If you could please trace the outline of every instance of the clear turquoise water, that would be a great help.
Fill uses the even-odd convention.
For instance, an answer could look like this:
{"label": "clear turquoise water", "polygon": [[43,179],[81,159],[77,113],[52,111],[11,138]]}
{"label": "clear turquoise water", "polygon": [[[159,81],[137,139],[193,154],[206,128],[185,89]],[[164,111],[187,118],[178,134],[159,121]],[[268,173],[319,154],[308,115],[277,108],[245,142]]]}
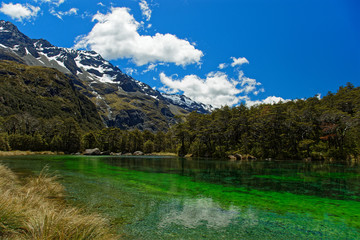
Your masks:
{"label": "clear turquoise water", "polygon": [[59,180],[66,186],[69,201],[90,211],[97,211],[107,216],[118,233],[126,239],[360,239],[360,166],[352,166],[337,164],[308,163],[292,161],[252,162],[235,163],[223,161],[200,159],[187,159],[167,157],[110,157],[70,156],[18,156],[16,157],[1,157],[0,161],[22,175],[36,174],[47,166],[59,176]]}

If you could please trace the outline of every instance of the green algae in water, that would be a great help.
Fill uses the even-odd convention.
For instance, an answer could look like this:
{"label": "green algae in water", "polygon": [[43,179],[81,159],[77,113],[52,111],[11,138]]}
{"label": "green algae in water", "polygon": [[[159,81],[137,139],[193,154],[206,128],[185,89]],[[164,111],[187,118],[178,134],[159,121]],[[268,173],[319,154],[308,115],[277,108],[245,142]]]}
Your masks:
{"label": "green algae in water", "polygon": [[[174,158],[117,158],[95,157],[58,156],[49,158],[42,157],[6,159],[11,168],[29,168],[36,166],[34,170],[39,171],[43,165],[48,164],[52,170],[57,170],[74,203],[108,215],[114,226],[128,239],[290,239],[360,239],[360,218],[359,214],[360,208],[359,196],[358,168],[345,168],[345,166],[310,166],[300,162],[291,163],[283,162],[274,164],[264,163],[248,163],[244,165],[212,161],[191,161]],[[304,183],[299,176],[313,177],[312,181]],[[271,176],[261,178],[255,176]],[[321,185],[327,188],[321,190]],[[324,168],[330,173],[325,173]]]}

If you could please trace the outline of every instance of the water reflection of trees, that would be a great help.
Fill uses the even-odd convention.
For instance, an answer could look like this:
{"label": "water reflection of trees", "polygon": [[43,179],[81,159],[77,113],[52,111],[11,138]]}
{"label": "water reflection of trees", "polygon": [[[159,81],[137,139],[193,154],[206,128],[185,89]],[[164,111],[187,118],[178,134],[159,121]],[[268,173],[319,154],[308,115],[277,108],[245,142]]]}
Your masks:
{"label": "water reflection of trees", "polygon": [[323,162],[315,162],[309,163],[301,161],[245,161],[233,162],[204,159],[195,159],[160,157],[122,157],[120,158],[106,158],[107,163],[129,169],[147,172],[178,174],[184,176],[190,177],[195,181],[202,181],[229,186],[242,187],[263,190],[289,192],[299,194],[319,195],[317,196],[345,199],[351,198],[359,201],[359,198],[353,195],[360,191],[360,167],[343,164],[335,164]]}

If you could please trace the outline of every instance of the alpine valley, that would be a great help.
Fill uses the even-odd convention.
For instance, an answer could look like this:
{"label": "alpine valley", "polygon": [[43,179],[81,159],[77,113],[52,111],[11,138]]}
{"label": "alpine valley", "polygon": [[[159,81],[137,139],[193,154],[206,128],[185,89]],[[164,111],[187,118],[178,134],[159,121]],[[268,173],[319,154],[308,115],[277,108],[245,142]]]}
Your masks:
{"label": "alpine valley", "polygon": [[[165,94],[153,89],[148,85],[136,80],[125,74],[117,67],[104,59],[97,53],[93,51],[77,50],[55,46],[43,39],[32,39],[20,32],[17,27],[10,22],[0,21],[0,57],[2,68],[0,73],[2,94],[0,101],[3,116],[26,113],[36,117],[45,117],[34,112],[34,109],[42,109],[42,113],[64,114],[76,116],[79,122],[86,122],[90,126],[104,125],[108,127],[117,127],[121,129],[134,129],[155,131],[168,129],[171,125],[176,123],[176,115],[185,115],[193,111],[201,113],[209,113],[213,107],[198,103],[183,95],[173,95]],[[36,102],[31,100],[36,98]]]}

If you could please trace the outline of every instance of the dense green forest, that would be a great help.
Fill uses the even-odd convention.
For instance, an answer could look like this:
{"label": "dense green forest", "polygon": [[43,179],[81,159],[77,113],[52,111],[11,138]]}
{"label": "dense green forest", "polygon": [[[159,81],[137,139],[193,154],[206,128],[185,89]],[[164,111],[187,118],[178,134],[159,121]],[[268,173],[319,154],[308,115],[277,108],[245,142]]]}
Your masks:
{"label": "dense green forest", "polygon": [[311,159],[315,160],[330,159],[342,160],[351,159],[358,159],[360,152],[360,88],[349,83],[338,89],[337,93],[329,93],[320,100],[317,96],[303,100],[297,100],[270,105],[266,104],[254,106],[249,108],[243,105],[231,108],[227,106],[216,110],[209,114],[199,114],[194,112],[183,118],[179,118],[179,123],[173,126],[166,132],[157,132],[133,130],[122,130],[115,128],[106,128],[95,130],[89,130],[88,126],[83,126],[72,117],[64,118],[57,117],[49,118],[34,117],[28,113],[24,114],[16,114],[0,118],[0,150],[30,150],[37,151],[48,150],[72,153],[96,147],[105,152],[120,152],[125,153],[137,151],[142,151],[146,153],[157,152],[173,152],[183,156],[187,154],[197,157],[210,157],[223,158],[231,154],[251,155],[258,158],[295,159]]}

